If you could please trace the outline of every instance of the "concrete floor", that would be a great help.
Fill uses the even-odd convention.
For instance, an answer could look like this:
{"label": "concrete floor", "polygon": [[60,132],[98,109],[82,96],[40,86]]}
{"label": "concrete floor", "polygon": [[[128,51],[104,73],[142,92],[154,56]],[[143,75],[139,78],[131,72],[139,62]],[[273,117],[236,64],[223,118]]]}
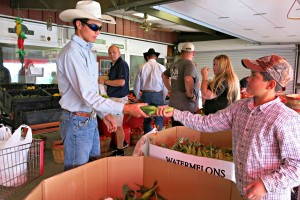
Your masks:
{"label": "concrete floor", "polygon": [[[23,199],[39,184],[42,180],[55,175],[63,172],[63,164],[59,164],[54,162],[53,153],[52,155],[51,145],[53,141],[61,139],[60,138],[60,136],[58,132],[54,132],[45,134],[47,137],[46,147],[45,151],[44,160],[44,174],[41,176],[27,183],[23,186],[18,189],[10,196],[6,199],[13,200],[18,200]],[[135,146],[131,146],[125,149],[125,156],[131,156]],[[112,152],[108,152],[101,155],[101,157],[105,157],[109,156]],[[0,200],[2,200],[1,197],[1,193],[0,196]]]}

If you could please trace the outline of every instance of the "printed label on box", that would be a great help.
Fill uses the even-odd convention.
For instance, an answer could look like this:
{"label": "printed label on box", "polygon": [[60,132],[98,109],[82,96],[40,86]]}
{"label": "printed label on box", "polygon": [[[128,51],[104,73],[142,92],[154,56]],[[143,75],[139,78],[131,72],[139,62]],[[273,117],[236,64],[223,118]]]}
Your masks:
{"label": "printed label on box", "polygon": [[158,145],[149,144],[149,156],[155,158],[161,159],[171,163],[188,167],[198,170],[224,178],[232,181],[235,182],[235,176],[234,163],[232,162],[215,159],[208,158],[191,155],[176,151],[161,147],[157,146]]}

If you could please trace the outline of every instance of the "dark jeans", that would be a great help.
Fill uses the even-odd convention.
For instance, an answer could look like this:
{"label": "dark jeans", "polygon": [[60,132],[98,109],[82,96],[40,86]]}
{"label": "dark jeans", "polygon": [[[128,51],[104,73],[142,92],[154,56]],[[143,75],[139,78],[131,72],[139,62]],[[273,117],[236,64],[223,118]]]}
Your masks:
{"label": "dark jeans", "polygon": [[[148,103],[148,105],[158,106],[162,106],[163,104],[163,93],[161,92],[143,92],[142,96],[141,98],[143,102]],[[151,121],[152,123],[152,118],[145,118],[144,121],[144,135],[152,130]],[[154,117],[154,121],[159,130],[161,130],[163,126],[163,117]]]}

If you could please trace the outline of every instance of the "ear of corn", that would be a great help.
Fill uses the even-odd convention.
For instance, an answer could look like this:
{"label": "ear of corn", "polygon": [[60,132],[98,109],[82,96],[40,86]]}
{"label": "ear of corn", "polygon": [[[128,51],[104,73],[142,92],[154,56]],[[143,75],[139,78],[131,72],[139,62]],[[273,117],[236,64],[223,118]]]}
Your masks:
{"label": "ear of corn", "polygon": [[173,111],[175,109],[172,107],[167,107],[165,110],[166,113]]}
{"label": "ear of corn", "polygon": [[228,161],[233,161],[233,157],[232,150],[231,148],[222,148],[211,145],[213,144],[205,145],[199,142],[191,141],[187,138],[177,138],[174,144],[174,145],[169,147],[165,145],[161,145],[161,147],[169,148],[169,149],[177,151],[184,153],[198,156]]}
{"label": "ear of corn", "polygon": [[202,157],[202,152],[201,147],[198,147],[197,153],[197,157],[198,156]]}
{"label": "ear of corn", "polygon": [[150,198],[153,194],[157,188],[158,186],[156,183],[151,189],[146,192],[139,198],[137,199],[140,200],[149,200]]}
{"label": "ear of corn", "polygon": [[221,149],[219,149],[216,155],[218,155],[215,157],[219,157],[216,159],[224,160],[224,157]]}
{"label": "ear of corn", "polygon": [[[140,107],[142,111],[146,114],[150,116],[155,115],[157,110],[157,107],[150,105],[146,105],[148,106],[144,106]],[[165,110],[166,113],[173,111],[175,109],[172,107],[167,107]]]}
{"label": "ear of corn", "polygon": [[158,194],[158,189],[159,189],[157,181],[155,179],[153,186],[150,188],[147,187],[143,185],[137,184],[136,185],[140,189],[133,189],[131,188],[127,185],[123,185],[123,198],[119,199],[120,198],[114,198],[114,200],[148,200],[152,199],[163,200],[167,200],[162,195]]}
{"label": "ear of corn", "polygon": [[194,155],[196,155],[196,149],[194,145],[193,145],[191,150],[191,154]]}
{"label": "ear of corn", "polygon": [[155,106],[147,105],[149,106],[144,106],[140,107],[143,112],[148,115],[151,116],[155,114],[157,109]]}

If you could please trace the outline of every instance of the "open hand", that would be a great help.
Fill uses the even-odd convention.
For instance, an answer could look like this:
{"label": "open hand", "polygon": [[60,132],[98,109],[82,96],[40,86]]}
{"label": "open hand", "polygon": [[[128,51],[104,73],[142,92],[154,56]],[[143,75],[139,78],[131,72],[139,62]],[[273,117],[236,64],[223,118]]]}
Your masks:
{"label": "open hand", "polygon": [[258,179],[254,181],[246,186],[244,189],[246,193],[247,198],[251,200],[259,200],[266,195],[267,192],[265,187],[264,184],[261,179]]}

